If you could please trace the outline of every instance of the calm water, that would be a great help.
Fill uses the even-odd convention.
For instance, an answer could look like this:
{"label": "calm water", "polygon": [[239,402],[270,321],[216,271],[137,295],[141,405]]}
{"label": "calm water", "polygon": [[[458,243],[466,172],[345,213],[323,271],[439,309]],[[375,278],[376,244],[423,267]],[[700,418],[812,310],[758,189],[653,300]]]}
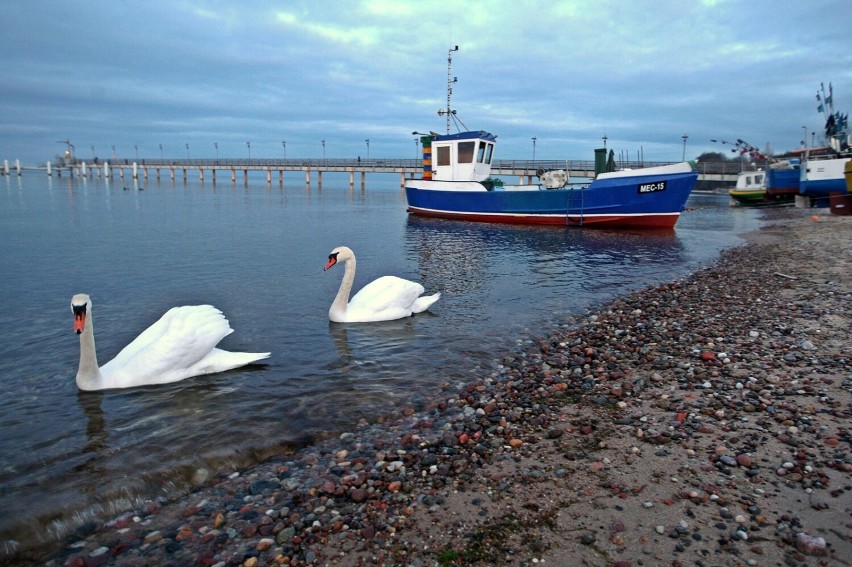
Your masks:
{"label": "calm water", "polygon": [[[370,176],[367,189],[349,191],[347,179],[326,175],[324,189],[306,188],[300,174],[268,187],[262,178],[247,185],[151,182],[57,179],[31,174],[0,179],[0,254],[4,307],[0,312],[0,540],[62,535],[86,519],[111,517],[137,501],[187,486],[195,478],[231,471],[287,447],[301,447],[321,432],[346,430],[363,418],[372,420],[402,405],[417,405],[445,381],[460,382],[487,371],[523,337],[543,334],[553,325],[617,295],[680,277],[715,259],[721,249],[742,243],[736,234],[758,227],[757,212],[729,207],[727,196],[693,196],[675,232],[651,233],[500,226],[408,218],[397,176]],[[151,388],[80,394],[74,382],[80,349],[69,305],[73,293],[90,293],[101,365],[173,305],[209,303],[222,309],[235,331],[220,344],[228,350],[273,351],[268,364]],[[344,244],[353,248],[359,260],[355,290],[377,276],[393,274],[422,282],[428,291],[444,294],[431,312],[400,322],[331,325],[326,316],[344,270],[322,270],[331,248]]]}

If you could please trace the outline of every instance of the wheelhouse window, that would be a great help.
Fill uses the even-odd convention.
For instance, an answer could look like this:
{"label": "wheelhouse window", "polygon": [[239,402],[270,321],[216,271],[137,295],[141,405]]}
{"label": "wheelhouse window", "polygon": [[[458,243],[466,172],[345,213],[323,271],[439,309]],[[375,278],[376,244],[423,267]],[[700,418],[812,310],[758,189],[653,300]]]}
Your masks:
{"label": "wheelhouse window", "polygon": [[477,162],[480,163],[484,163],[485,149],[486,144],[484,143],[478,143],[477,152]]}
{"label": "wheelhouse window", "polygon": [[458,145],[458,163],[472,163],[473,161],[476,143],[477,142],[460,142]]}
{"label": "wheelhouse window", "polygon": [[438,146],[437,149],[437,166],[450,166],[450,146]]}
{"label": "wheelhouse window", "polygon": [[489,143],[485,145],[487,146],[485,158],[483,163],[490,164],[491,164],[494,144]]}

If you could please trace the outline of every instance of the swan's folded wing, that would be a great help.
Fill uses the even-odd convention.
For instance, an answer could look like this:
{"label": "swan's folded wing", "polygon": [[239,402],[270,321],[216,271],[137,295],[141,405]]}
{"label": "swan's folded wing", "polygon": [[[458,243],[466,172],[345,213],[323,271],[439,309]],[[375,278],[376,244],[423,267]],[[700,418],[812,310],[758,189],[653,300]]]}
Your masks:
{"label": "swan's folded wing", "polygon": [[111,361],[102,367],[102,372],[107,373],[119,370],[131,380],[144,375],[148,376],[189,368],[208,354],[224,337],[233,332],[223,314],[217,309],[208,305],[186,306],[173,308],[126,347]]}
{"label": "swan's folded wing", "polygon": [[382,276],[363,287],[349,302],[349,309],[368,310],[378,312],[390,309],[404,309],[409,310],[416,300],[425,290],[421,284],[393,276]]}

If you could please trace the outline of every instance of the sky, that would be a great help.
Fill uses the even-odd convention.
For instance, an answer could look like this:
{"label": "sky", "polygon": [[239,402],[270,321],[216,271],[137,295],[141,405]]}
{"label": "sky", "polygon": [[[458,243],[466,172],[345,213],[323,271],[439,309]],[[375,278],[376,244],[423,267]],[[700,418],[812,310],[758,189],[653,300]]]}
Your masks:
{"label": "sky", "polygon": [[436,112],[447,106],[448,54],[452,47],[452,106],[461,122],[457,128],[488,131],[497,135],[496,159],[591,159],[604,142],[621,157],[657,161],[692,159],[705,152],[730,153],[737,138],[775,153],[798,148],[806,135],[819,146],[825,118],[817,112],[816,90],[831,83],[836,110],[847,113],[852,107],[852,3],[848,0],[711,0],[477,1],[441,0],[145,1],[3,0],[0,21],[0,159],[40,165],[62,153],[70,140],[79,159],[161,157],[184,158],[416,158],[418,148],[413,131],[446,133],[446,119]]}

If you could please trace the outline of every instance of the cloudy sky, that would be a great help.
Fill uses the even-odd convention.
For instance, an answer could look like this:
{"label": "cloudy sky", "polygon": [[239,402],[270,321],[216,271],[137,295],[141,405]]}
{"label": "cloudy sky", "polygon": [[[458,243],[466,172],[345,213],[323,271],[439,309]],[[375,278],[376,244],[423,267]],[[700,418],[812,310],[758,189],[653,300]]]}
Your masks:
{"label": "cloudy sky", "polygon": [[590,159],[606,134],[607,146],[632,158],[641,151],[645,160],[679,160],[684,150],[688,159],[707,151],[728,151],[732,148],[709,140],[744,140],[764,150],[768,143],[776,153],[797,147],[805,134],[823,128],[815,96],[821,82],[832,83],[837,111],[852,110],[852,3],[848,0],[673,0],[515,1],[399,0],[118,1],[8,0],[0,15],[0,158],[31,164],[47,161],[64,150],[60,140],[71,140],[79,158],[106,157],[159,158],[162,143],[164,157],[216,157],[241,157],[267,157],[283,157],[294,158],[323,157],[323,139],[327,158],[348,158],[369,157],[416,157],[413,130],[445,132],[447,123],[436,111],[446,105],[448,48],[459,45],[453,56],[453,106],[466,127],[498,134],[498,158],[531,159],[534,145],[538,159]]}

